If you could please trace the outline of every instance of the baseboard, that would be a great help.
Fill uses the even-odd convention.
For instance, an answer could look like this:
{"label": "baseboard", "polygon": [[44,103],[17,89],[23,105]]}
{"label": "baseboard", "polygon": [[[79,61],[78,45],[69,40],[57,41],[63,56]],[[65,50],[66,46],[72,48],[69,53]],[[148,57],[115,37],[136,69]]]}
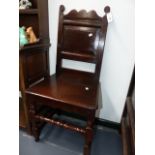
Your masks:
{"label": "baseboard", "polygon": [[98,125],[104,126],[110,128],[115,129],[119,131],[120,131],[121,125],[120,123],[115,122],[107,120],[101,118],[97,118],[96,116],[95,120],[95,124]]}

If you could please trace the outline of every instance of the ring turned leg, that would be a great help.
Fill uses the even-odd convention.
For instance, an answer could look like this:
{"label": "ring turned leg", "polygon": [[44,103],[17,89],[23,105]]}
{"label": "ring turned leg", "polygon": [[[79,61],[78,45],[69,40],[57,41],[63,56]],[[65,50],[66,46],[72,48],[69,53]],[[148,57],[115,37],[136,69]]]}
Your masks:
{"label": "ring turned leg", "polygon": [[32,128],[34,137],[36,142],[38,142],[40,140],[39,138],[40,134],[39,136],[39,131],[37,127],[37,122],[34,120],[33,119]]}
{"label": "ring turned leg", "polygon": [[84,151],[84,155],[90,155],[92,141],[93,139],[93,125],[95,116],[93,115],[92,114],[90,118],[88,118],[86,130],[85,139]]}
{"label": "ring turned leg", "polygon": [[90,155],[91,145],[93,137],[93,132],[92,128],[88,127],[86,129],[85,141],[84,150],[84,155]]}
{"label": "ring turned leg", "polygon": [[30,104],[30,111],[31,117],[32,127],[32,131],[36,142],[39,141],[39,132],[37,122],[34,117],[36,113],[35,107],[34,104]]}

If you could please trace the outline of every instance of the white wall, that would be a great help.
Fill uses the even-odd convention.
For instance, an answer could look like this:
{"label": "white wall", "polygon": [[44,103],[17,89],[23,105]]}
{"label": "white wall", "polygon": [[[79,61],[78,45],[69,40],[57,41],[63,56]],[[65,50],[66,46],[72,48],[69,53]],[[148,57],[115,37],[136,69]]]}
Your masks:
{"label": "white wall", "polygon": [[[88,10],[88,11],[92,9],[96,10],[99,15],[103,16],[104,12],[104,8],[107,4],[111,7],[111,11],[113,15],[113,22],[109,24],[106,41],[101,72],[101,77],[100,77],[102,93],[102,101],[99,103],[102,104],[100,111],[97,112],[98,117],[116,122],[120,122],[121,117],[130,81],[134,64],[134,0],[119,0],[115,1],[105,0],[97,0],[99,1],[93,0],[49,0],[49,15],[50,37],[51,43],[52,45],[50,49],[50,72],[51,74],[55,73],[56,55],[57,36],[58,20],[58,15],[59,5],[62,4],[66,6],[66,13],[72,9],[78,9],[76,10],[84,9]],[[74,65],[70,61],[71,66]]]}

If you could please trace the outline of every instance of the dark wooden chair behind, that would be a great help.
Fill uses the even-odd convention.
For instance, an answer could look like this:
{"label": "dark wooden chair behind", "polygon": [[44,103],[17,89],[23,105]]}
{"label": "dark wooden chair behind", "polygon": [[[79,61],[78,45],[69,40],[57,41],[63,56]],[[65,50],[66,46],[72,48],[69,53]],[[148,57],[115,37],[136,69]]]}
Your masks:
{"label": "dark wooden chair behind", "polygon": [[[30,114],[32,125],[33,133],[36,141],[40,140],[39,139],[41,122],[45,122],[78,132],[85,136],[84,155],[90,155],[90,148],[93,136],[93,125],[95,117],[95,112],[98,107],[98,97],[100,85],[99,80],[101,66],[108,23],[106,14],[111,11],[109,7],[105,7],[105,16],[101,17],[97,15],[95,11],[86,12],[84,9],[78,12],[75,10],[73,10],[64,16],[64,6],[60,6],[59,17],[58,45],[57,48],[57,57],[56,74],[49,77],[44,78],[44,80],[33,86],[26,91],[29,107]],[[78,127],[68,123],[57,120],[52,117],[55,113],[60,111],[64,111],[69,112],[80,115],[86,118],[87,122],[86,127]],[[63,59],[86,62],[95,64],[95,70],[93,73],[64,68],[62,64]]]}

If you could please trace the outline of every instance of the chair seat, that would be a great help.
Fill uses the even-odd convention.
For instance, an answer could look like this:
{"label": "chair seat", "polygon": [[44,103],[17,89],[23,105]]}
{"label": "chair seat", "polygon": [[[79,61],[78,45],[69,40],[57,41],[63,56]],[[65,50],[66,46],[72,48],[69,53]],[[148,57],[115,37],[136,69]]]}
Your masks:
{"label": "chair seat", "polygon": [[[28,89],[27,89],[26,93],[32,95],[37,96],[51,100],[65,103],[66,104],[71,105],[75,107],[78,107],[90,110],[94,110],[97,109],[98,94],[99,86],[99,82],[92,77],[91,74],[77,71],[73,71],[63,70],[61,74],[57,75],[55,74],[35,85]],[[53,102],[49,103],[52,104],[52,103]]]}

